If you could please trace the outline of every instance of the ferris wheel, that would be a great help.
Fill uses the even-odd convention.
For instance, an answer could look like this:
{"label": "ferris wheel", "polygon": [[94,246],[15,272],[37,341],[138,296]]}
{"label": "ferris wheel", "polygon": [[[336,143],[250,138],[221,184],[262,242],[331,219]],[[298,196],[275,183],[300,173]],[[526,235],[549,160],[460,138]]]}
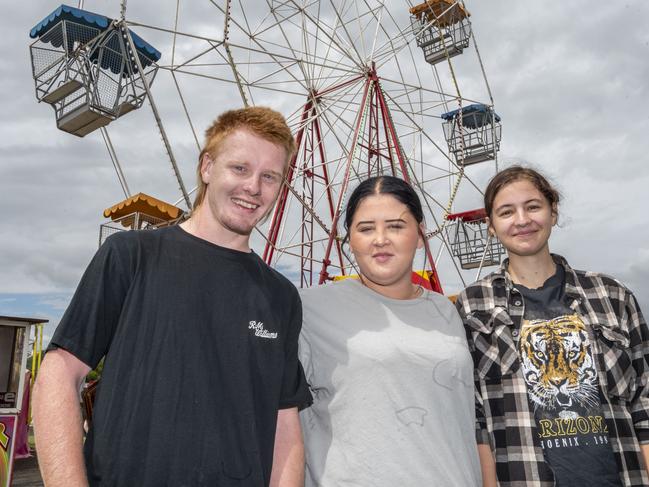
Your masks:
{"label": "ferris wheel", "polygon": [[[439,292],[443,291],[436,263],[445,258],[459,272],[497,263],[502,251],[484,230],[484,213],[464,205],[481,191],[471,175],[472,165],[489,164],[496,169],[501,127],[471,24],[469,6],[454,0],[429,0],[424,2],[372,0],[297,0],[160,2],[158,12],[150,22],[146,11],[123,0],[119,4],[119,16],[112,18],[85,9],[99,5],[60,6],[32,29],[32,65],[38,100],[53,105],[59,128],[81,137],[99,131],[107,146],[127,200],[132,199],[124,161],[119,161],[107,129],[119,130],[120,118],[149,102],[170,163],[178,197],[175,206],[189,212],[193,182],[185,182],[167,122],[158,109],[156,87],[166,76],[178,101],[177,119],[188,126],[198,147],[200,137],[191,98],[206,91],[191,88],[193,82],[226,93],[234,105],[271,105],[285,114],[299,145],[274,211],[256,234],[265,262],[294,274],[302,287],[354,274],[354,262],[342,243],[341,216],[349,191],[370,175],[391,174],[409,181],[420,195],[426,213],[427,243],[419,262],[421,280]],[[130,216],[129,225],[136,227],[137,217]],[[194,167],[195,158],[185,163]]]}

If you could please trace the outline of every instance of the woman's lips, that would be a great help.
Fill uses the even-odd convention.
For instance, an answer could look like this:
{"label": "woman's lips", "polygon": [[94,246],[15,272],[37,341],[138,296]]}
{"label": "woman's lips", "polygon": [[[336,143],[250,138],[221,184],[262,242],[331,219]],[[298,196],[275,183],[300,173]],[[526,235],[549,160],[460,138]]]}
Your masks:
{"label": "woman's lips", "polygon": [[377,253],[372,256],[375,260],[381,263],[387,262],[393,255],[394,254],[386,253]]}

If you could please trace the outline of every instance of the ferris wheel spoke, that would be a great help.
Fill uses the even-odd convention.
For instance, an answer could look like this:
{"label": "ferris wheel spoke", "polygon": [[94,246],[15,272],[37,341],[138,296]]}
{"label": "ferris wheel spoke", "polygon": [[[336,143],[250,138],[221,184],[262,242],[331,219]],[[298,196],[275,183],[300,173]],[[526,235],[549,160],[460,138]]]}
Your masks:
{"label": "ferris wheel spoke", "polygon": [[[314,28],[319,30],[323,35],[329,39],[333,46],[337,48],[339,52],[345,54],[361,72],[363,69],[363,64],[358,59],[351,55],[349,49],[351,49],[356,52],[354,46],[346,46],[341,45],[342,38],[334,34],[337,31],[331,32],[328,31],[326,22],[320,18],[315,19],[308,11],[303,10],[302,13],[312,24]],[[336,18],[340,21],[340,28],[346,29],[341,19],[336,14]],[[336,13],[338,13],[336,8],[330,0],[330,3]],[[291,3],[296,4],[294,0]]]}
{"label": "ferris wheel spoke", "polygon": [[[322,80],[324,69],[331,69],[335,70],[339,69],[343,62],[348,60],[345,52],[338,51],[338,47],[334,42],[334,38],[331,36],[325,36],[328,41],[320,40],[320,35],[322,31],[319,29],[314,29],[314,35],[316,40],[314,54],[318,51],[318,45],[321,43],[326,43],[325,51],[323,55],[325,59],[330,59],[332,56],[332,52],[339,52],[337,59],[328,66],[323,63],[319,68],[317,78],[315,72],[315,66],[313,72],[314,79]],[[359,67],[354,64],[354,71],[359,74]],[[321,4],[319,2],[318,7],[318,19],[320,16],[320,8]],[[337,28],[339,21],[336,17],[334,27]],[[322,83],[314,86],[317,90],[322,87]]]}
{"label": "ferris wheel spoke", "polygon": [[186,104],[185,98],[183,95],[175,73],[171,71],[173,81],[179,96],[183,110],[189,125],[190,129],[198,150],[200,153],[200,149],[201,149],[197,134]]}
{"label": "ferris wheel spoke", "polygon": [[[397,68],[398,75],[402,82],[402,84],[405,83],[405,77],[399,61],[399,58],[395,56],[394,60]],[[405,88],[404,92],[406,99],[408,105],[413,112],[415,111],[415,107],[412,100],[410,96],[410,90],[406,89]],[[416,90],[415,92],[421,93],[421,90]],[[389,86],[389,83],[385,83],[385,84]],[[382,88],[385,89],[385,87]]]}
{"label": "ferris wheel spoke", "polygon": [[[350,57],[348,51],[341,46],[336,36],[328,33],[335,33],[339,28],[340,21],[337,17],[332,27],[317,17],[315,18],[311,15],[302,15],[300,24],[292,22],[294,28],[299,28],[302,38],[303,49],[300,53],[293,48],[294,52],[302,56],[302,62],[307,63],[312,67],[309,73],[312,89],[318,90],[323,87],[325,80],[330,79],[330,75],[324,75],[325,70],[331,72],[355,73],[357,74],[365,71]],[[326,38],[327,42],[324,53],[319,54],[319,46],[324,43],[320,35],[327,32]],[[313,39],[314,48],[311,52],[309,39]],[[315,26],[311,29],[307,27],[315,21]],[[289,38],[283,27],[284,37]],[[319,68],[318,73],[315,68]]]}
{"label": "ferris wheel spoke", "polygon": [[189,33],[161,27],[143,23],[136,21],[131,20],[127,20],[126,23],[129,27],[140,27],[152,30],[166,33],[174,35],[175,34],[179,37],[189,38],[198,40],[209,41],[216,43],[222,43],[224,40]]}
{"label": "ferris wheel spoke", "polygon": [[[387,77],[385,76],[381,76],[381,80],[388,83],[392,83],[396,85],[402,86],[403,89],[407,88],[417,90],[415,91],[420,91],[425,94],[440,96],[444,97],[445,96],[452,97],[456,100],[457,96],[432,89],[421,85],[417,85],[405,80],[401,80]],[[473,103],[477,103],[477,101],[471,100],[466,98],[463,100]]]}
{"label": "ferris wheel spoke", "polygon": [[[291,51],[293,55],[296,59],[300,59],[300,53],[297,52],[293,46],[283,26],[283,22],[280,22],[275,11],[271,7],[272,14],[282,35],[286,44]],[[311,88],[309,85],[310,76],[306,69],[309,64],[299,61],[298,64],[302,73],[303,77],[305,81],[306,91],[310,90]],[[306,29],[303,29],[303,35],[302,35],[304,46],[303,51],[308,53],[308,48],[306,45],[307,40]],[[267,0],[267,4],[270,5]]]}
{"label": "ferris wheel spoke", "polygon": [[[295,5],[295,9],[290,16],[278,19],[278,28],[285,29],[281,26],[285,23],[293,27],[300,35],[304,34],[316,38],[320,32],[327,37],[335,51],[342,58],[354,59],[349,54],[348,48],[341,45],[338,41],[343,40],[329,33],[331,32],[335,33],[336,28],[329,25],[324,19],[320,17],[320,11],[316,12],[315,18],[312,14],[307,14],[308,6],[304,7],[299,6],[293,1],[287,2]],[[306,56],[316,55],[317,49],[310,52],[301,52],[301,55]],[[350,63],[358,69],[358,63]],[[311,4],[319,5],[321,2],[312,2]],[[326,56],[327,61],[331,60],[330,56]],[[298,22],[292,17],[299,17]]]}
{"label": "ferris wheel spoke", "polygon": [[[301,65],[308,63],[314,63],[315,66],[326,66],[323,62],[300,60],[297,61],[287,57],[285,62],[278,59],[274,61],[278,68],[273,72],[265,75],[264,79],[276,76],[282,72],[287,74],[292,81],[298,83],[304,88],[304,92],[307,93],[314,87],[308,85],[309,80],[303,76],[299,76],[290,69],[291,67],[300,66],[300,71],[304,74],[304,69]],[[336,70],[331,72],[330,76],[322,76],[318,81],[321,85],[326,81],[333,83],[343,80],[346,76],[357,75],[357,71],[347,68],[343,66],[339,66]],[[278,83],[287,83],[287,78],[278,78]],[[258,66],[260,63],[256,61],[252,61],[246,64]],[[246,47],[236,46],[240,50],[245,51]],[[254,81],[249,84],[256,85]],[[240,62],[238,65],[245,64]],[[257,51],[255,48],[253,51]]]}
{"label": "ferris wheel spoke", "polygon": [[[443,149],[422,129],[422,134],[428,142],[432,144],[440,153],[445,154],[447,158],[452,164],[457,166],[454,161],[451,160],[450,156],[446,155],[446,151]],[[400,112],[408,118],[413,125],[418,126],[417,122],[414,120],[413,116],[406,112]],[[394,105],[398,107],[398,104],[394,102],[389,93],[386,93],[386,95],[394,104]]]}
{"label": "ferris wheel spoke", "polygon": [[[393,26],[397,26],[398,23],[390,11],[384,8],[385,3],[381,2],[381,17],[377,18],[377,30],[380,29],[386,40],[384,43],[373,50],[373,58],[379,66],[393,58],[397,59],[402,50],[406,47],[408,47],[413,39],[409,38],[412,34],[412,30],[409,26],[403,29],[398,29],[396,33],[392,33],[388,32],[382,19],[384,11]],[[364,0],[365,6],[374,13],[374,9],[372,9],[366,0]],[[395,43],[396,40],[401,41],[399,44]],[[378,40],[378,33],[376,37]]]}
{"label": "ferris wheel spoke", "polygon": [[[303,76],[299,79],[290,71],[284,66],[280,63],[280,65],[286,73],[296,81],[298,81],[305,78],[303,68],[301,63],[297,64],[303,72]],[[251,41],[255,43],[258,46],[257,49],[251,49],[254,51],[259,51],[262,44],[256,38],[251,36]],[[286,41],[290,47],[290,42],[288,42],[288,38],[282,28],[281,30]],[[234,46],[244,50],[246,48],[243,46]],[[275,43],[274,45],[279,48],[279,45]],[[270,54],[271,57],[276,57],[272,54]],[[302,83],[302,85],[306,87],[306,84]],[[266,54],[269,54],[268,51],[265,51]],[[290,49],[294,51],[293,48]]]}
{"label": "ferris wheel spoke", "polygon": [[363,66],[365,60],[359,52],[356,47],[355,41],[349,32],[348,27],[346,23],[343,19],[344,14],[344,10],[339,10],[333,0],[329,0],[329,3],[333,10],[339,22],[340,27],[343,31],[347,40],[347,44],[352,50],[356,55],[356,60],[359,66]]}
{"label": "ferris wheel spoke", "polygon": [[159,65],[160,68],[173,70],[184,67],[192,67],[213,66],[222,65],[219,63],[195,63],[195,61],[211,53],[215,53],[223,59],[223,66],[229,65],[229,61],[227,57],[217,49],[224,43],[220,42],[216,42],[208,40],[207,42],[209,46],[203,50],[179,64],[175,64],[172,59],[172,65]]}

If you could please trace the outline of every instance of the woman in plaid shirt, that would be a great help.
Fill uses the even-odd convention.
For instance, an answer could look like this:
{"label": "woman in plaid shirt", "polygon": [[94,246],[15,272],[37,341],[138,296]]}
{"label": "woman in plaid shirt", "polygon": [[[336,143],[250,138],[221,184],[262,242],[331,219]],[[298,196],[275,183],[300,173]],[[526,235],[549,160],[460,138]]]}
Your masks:
{"label": "woman in plaid shirt", "polygon": [[601,274],[572,269],[562,257],[550,253],[548,243],[552,228],[557,222],[559,194],[540,173],[515,165],[499,173],[489,183],[484,197],[490,233],[501,241],[509,254],[500,269],[468,287],[458,298],[457,307],[464,321],[475,367],[476,403],[476,431],[485,485],[517,486],[648,486],[649,480],[645,466],[649,459],[649,330],[632,293],[617,280]]}

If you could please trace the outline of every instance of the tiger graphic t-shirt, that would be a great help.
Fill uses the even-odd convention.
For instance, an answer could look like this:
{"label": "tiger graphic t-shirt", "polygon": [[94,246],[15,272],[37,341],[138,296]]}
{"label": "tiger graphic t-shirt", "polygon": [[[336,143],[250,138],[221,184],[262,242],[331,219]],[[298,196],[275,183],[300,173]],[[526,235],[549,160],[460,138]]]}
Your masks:
{"label": "tiger graphic t-shirt", "polygon": [[609,443],[608,429],[601,411],[597,373],[588,333],[580,317],[565,304],[564,291],[565,272],[562,266],[557,266],[557,273],[545,282],[540,289],[528,289],[521,285],[515,285],[524,298],[525,311],[518,342],[522,371],[527,385],[528,397],[534,409],[539,437],[546,461],[554,472],[557,487],[600,487],[622,486],[612,449]]}

